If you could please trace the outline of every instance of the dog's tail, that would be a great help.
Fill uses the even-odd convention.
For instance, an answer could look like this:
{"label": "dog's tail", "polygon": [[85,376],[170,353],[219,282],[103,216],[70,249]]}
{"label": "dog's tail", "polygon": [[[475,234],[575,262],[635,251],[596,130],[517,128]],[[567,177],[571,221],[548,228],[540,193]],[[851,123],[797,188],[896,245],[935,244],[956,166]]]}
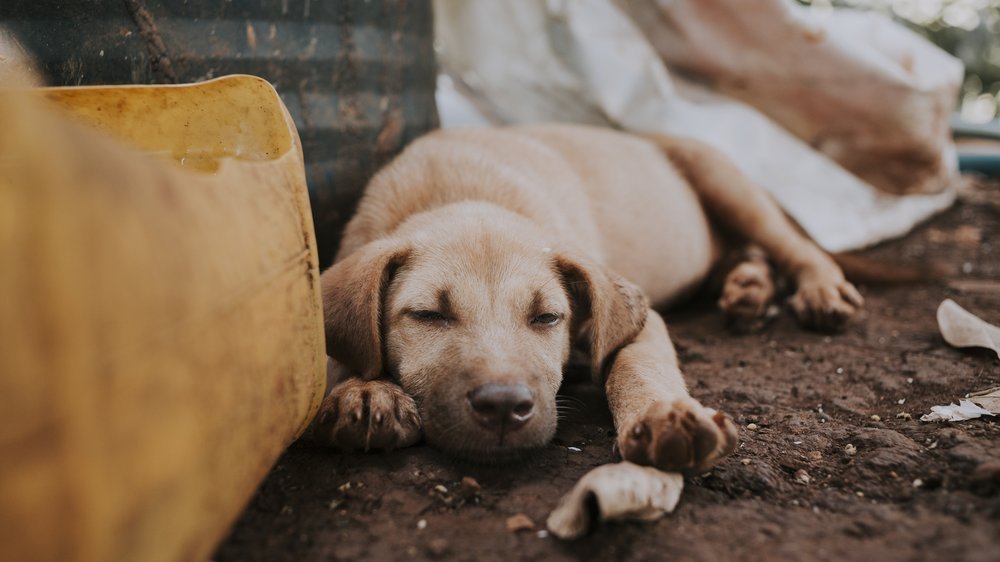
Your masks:
{"label": "dog's tail", "polygon": [[844,273],[845,277],[853,283],[869,285],[908,285],[942,283],[955,274],[951,269],[939,263],[913,264],[902,264],[897,262],[880,260],[848,253],[832,253],[831,256]]}

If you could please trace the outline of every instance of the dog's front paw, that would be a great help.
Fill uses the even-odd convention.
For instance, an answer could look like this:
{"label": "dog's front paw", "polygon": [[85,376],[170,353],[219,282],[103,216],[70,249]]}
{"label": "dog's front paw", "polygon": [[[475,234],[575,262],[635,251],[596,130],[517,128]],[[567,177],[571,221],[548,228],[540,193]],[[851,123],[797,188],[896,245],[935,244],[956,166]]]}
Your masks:
{"label": "dog's front paw", "polygon": [[379,380],[367,381],[354,378],[338,384],[324,401],[317,416],[314,437],[317,442],[345,451],[391,450],[415,444],[421,438],[421,420],[414,400],[395,384]]}
{"label": "dog's front paw", "polygon": [[727,415],[702,406],[695,400],[687,398],[677,400],[670,404],[655,403],[630,427],[625,428],[618,436],[618,445],[622,458],[637,464],[653,466],[665,471],[677,471],[689,474],[700,474],[709,470],[734,450],[738,441],[737,427]]}
{"label": "dog's front paw", "polygon": [[842,330],[845,324],[859,312],[864,303],[863,297],[851,283],[842,279],[828,281],[816,280],[800,280],[795,294],[789,299],[788,304],[800,323],[807,327],[828,332]]}

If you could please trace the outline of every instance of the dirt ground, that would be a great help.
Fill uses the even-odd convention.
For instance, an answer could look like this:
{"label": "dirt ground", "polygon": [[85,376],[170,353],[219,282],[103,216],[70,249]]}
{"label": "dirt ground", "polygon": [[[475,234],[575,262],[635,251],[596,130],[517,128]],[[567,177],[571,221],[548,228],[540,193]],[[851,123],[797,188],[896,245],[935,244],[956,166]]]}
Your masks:
{"label": "dirt ground", "polygon": [[[1000,185],[972,189],[958,205],[904,239],[865,253],[901,263],[935,259],[964,269],[948,286],[863,288],[868,312],[842,334],[830,336],[800,331],[786,313],[758,335],[728,334],[708,298],[665,313],[694,397],[733,416],[741,427],[739,450],[708,475],[689,479],[676,512],[654,523],[614,523],[577,542],[566,543],[540,532],[555,502],[592,468],[613,461],[611,420],[598,390],[584,385],[564,389],[579,404],[578,413],[562,420],[557,440],[522,464],[511,466],[463,465],[423,445],[389,454],[344,455],[296,444],[282,457],[214,557],[218,561],[389,560],[825,560],[1000,560],[1000,419],[944,424],[917,421],[932,406],[956,401],[967,393],[1000,385],[1000,361],[988,352],[950,349],[938,334],[934,310],[947,297],[997,325],[1000,317]],[[508,532],[505,520],[522,513],[535,522],[536,530]],[[470,475],[482,486],[478,494],[462,492],[460,481]],[[808,484],[797,480],[801,470],[809,476]]]}

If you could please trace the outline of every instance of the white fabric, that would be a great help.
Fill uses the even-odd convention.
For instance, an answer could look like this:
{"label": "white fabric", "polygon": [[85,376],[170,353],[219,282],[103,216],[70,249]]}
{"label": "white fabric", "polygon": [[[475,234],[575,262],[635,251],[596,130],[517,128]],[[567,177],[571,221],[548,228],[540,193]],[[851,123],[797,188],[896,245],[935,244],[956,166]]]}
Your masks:
{"label": "white fabric", "polygon": [[[954,177],[955,159],[945,125],[939,126],[930,100],[953,99],[961,77],[961,64],[889,22],[870,20],[858,13],[822,28],[822,37],[830,38],[825,53],[815,54],[815,61],[839,70],[826,73],[839,79],[824,99],[837,100],[864,86],[864,96],[845,101],[842,119],[821,114],[810,121],[810,103],[797,104],[787,88],[771,88],[775,98],[760,95],[761,88],[744,88],[758,108],[672,74],[663,59],[690,72],[701,67],[706,77],[729,94],[738,89],[722,78],[754,61],[753,71],[775,85],[783,75],[790,84],[797,79],[799,98],[809,98],[800,91],[803,78],[781,74],[786,69],[810,70],[812,61],[788,65],[783,49],[797,49],[792,31],[817,42],[817,22],[797,19],[797,9],[781,0],[618,0],[435,0],[436,39],[443,68],[455,81],[439,80],[439,109],[444,126],[561,121],[585,123],[698,138],[724,152],[752,179],[772,192],[781,205],[824,247],[832,252],[854,249],[906,233],[914,224],[953,203],[953,189],[934,195],[897,197],[877,190],[772,120],[775,113],[783,124],[798,123],[793,129],[841,158],[855,159],[880,145],[879,127],[870,126],[880,114],[893,115],[886,123],[908,123],[885,134],[898,146],[900,135],[922,149],[931,144],[941,160],[940,177],[921,183],[921,189],[938,188]],[[733,21],[717,28],[703,18],[712,12],[694,9],[699,1],[743,12],[769,9],[783,19],[750,18],[742,24],[762,26],[752,37],[733,31]],[[740,54],[748,48],[758,49],[752,60]],[[850,152],[852,138],[867,148]],[[883,33],[892,33],[890,44],[878,43]],[[646,36],[662,38],[655,49]],[[853,76],[859,83],[851,87],[844,76]],[[889,107],[907,107],[906,111],[891,113]]]}

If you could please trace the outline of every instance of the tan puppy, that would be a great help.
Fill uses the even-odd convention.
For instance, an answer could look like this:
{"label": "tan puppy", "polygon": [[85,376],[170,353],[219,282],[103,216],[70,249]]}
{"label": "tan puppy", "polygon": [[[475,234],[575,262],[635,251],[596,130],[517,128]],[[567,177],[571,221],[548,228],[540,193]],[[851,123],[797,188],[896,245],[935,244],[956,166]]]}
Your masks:
{"label": "tan puppy", "polygon": [[[698,287],[730,251],[756,243],[797,285],[789,304],[803,324],[834,329],[857,311],[863,300],[831,258],[800,233],[766,195],[714,150],[692,141],[636,136],[601,129],[571,126],[536,126],[520,128],[438,131],[417,141],[372,180],[354,218],[347,227],[337,261],[322,277],[329,353],[350,375],[332,389],[319,414],[315,436],[324,442],[344,450],[403,447],[425,437],[430,444],[476,459],[502,459],[546,443],[555,434],[556,396],[574,341],[586,342],[594,381],[605,386],[623,459],[669,470],[704,472],[733,450],[738,432],[728,417],[698,403],[687,392],[664,321],[648,308],[667,305]],[[720,305],[731,316],[748,320],[762,316],[775,292],[767,263],[760,256],[736,265],[726,280]]]}

